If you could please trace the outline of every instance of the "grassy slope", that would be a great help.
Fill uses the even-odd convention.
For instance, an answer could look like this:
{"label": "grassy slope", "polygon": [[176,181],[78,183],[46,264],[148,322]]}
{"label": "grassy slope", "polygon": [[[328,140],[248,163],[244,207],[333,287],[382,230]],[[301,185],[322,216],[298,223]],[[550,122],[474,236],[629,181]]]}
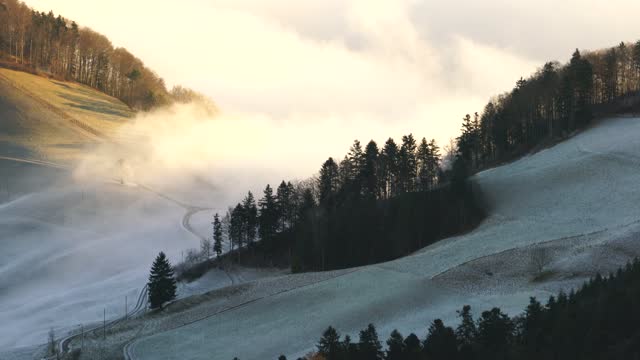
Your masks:
{"label": "grassy slope", "polygon": [[31,74],[4,69],[0,69],[0,156],[23,157],[69,163],[78,159],[80,155],[87,147],[105,140],[127,141],[118,132],[118,128],[134,115],[133,111],[120,101],[83,85],[49,79]]}

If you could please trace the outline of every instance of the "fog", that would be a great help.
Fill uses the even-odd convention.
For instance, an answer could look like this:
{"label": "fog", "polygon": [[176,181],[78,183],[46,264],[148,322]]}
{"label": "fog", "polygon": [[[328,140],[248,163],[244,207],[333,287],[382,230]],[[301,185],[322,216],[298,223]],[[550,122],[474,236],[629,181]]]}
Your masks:
{"label": "fog", "polygon": [[[140,114],[120,130],[128,142],[90,149],[77,167],[44,187],[26,189],[0,206],[0,325],[0,348],[43,343],[49,328],[66,329],[100,319],[104,307],[111,318],[123,312],[125,294],[133,298],[146,281],[149,266],[157,252],[164,249],[175,263],[183,250],[198,246],[198,239],[181,227],[185,210],[180,203],[222,211],[251,189],[259,196],[265,184],[311,177],[329,155],[341,159],[354,139],[383,141],[412,133],[418,138],[435,138],[442,146],[458,134],[463,114],[480,111],[490,96],[509,90],[520,76],[526,76],[547,60],[568,58],[572,48],[602,46],[637,36],[640,23],[629,23],[630,16],[638,11],[619,12],[621,26],[598,22],[597,12],[584,14],[562,4],[547,14],[538,2],[511,3],[494,0],[479,5],[471,1],[440,2],[399,0],[298,2],[293,0],[134,1],[29,0],[28,4],[43,10],[51,9],[107,35],[117,46],[125,46],[165,78],[168,84],[184,84],[211,97],[221,110],[214,115],[196,104],[180,105]],[[193,224],[205,236],[209,224],[204,216],[201,224]],[[627,0],[619,5],[638,10],[638,5]],[[596,24],[602,31],[582,36]],[[530,31],[541,20],[549,25]]]}
{"label": "fog", "polygon": [[[182,84],[209,95],[229,116],[256,119],[271,128],[270,134],[284,127],[294,128],[274,146],[266,148],[246,142],[245,148],[253,147],[256,152],[272,152],[269,168],[293,168],[306,171],[319,166],[318,158],[283,159],[277,156],[297,144],[297,138],[308,138],[307,146],[322,146],[321,150],[295,149],[304,153],[322,151],[324,157],[342,155],[354,139],[383,141],[390,137],[399,138],[410,131],[417,137],[435,138],[441,145],[458,135],[461,119],[465,114],[480,111],[490,96],[509,90],[518,78],[535,70],[542,62],[526,58],[506,46],[496,46],[490,42],[480,42],[454,31],[435,37],[431,34],[429,24],[413,18],[423,13],[418,2],[402,0],[305,2],[277,1],[234,1],[136,2],[115,1],[95,4],[74,0],[48,1],[29,1],[38,8],[52,9],[106,34],[116,45],[125,46],[163,76],[169,85]],[[250,121],[237,126],[226,136],[242,144],[253,129]]]}

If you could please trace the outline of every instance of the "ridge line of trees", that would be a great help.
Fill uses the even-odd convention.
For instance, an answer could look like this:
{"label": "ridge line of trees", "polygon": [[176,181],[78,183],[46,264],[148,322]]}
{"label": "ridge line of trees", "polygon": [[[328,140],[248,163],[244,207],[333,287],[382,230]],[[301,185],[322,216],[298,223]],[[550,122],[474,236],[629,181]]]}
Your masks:
{"label": "ridge line of trees", "polygon": [[[260,258],[267,263],[290,266],[294,272],[335,269],[385,261],[405,255],[437,240],[471,228],[482,219],[483,213],[477,204],[471,186],[466,180],[466,167],[458,164],[445,171],[441,168],[442,157],[436,141],[423,138],[418,142],[411,134],[403,136],[399,145],[390,137],[380,149],[373,139],[364,146],[356,139],[340,163],[330,158],[323,163],[317,176],[300,182],[283,181],[275,188],[267,184],[258,200],[250,190],[241,202],[229,208],[224,215],[214,214],[212,242],[221,244],[223,236],[228,243],[229,253],[223,256],[237,262],[251,263],[252,259]],[[180,265],[180,275],[187,279],[197,278],[210,266],[211,240],[207,239],[202,244],[200,253],[194,250],[187,252],[187,266]],[[215,252],[219,259],[222,253],[220,244]]]}
{"label": "ridge line of trees", "polygon": [[[466,305],[456,313],[460,321],[457,327],[448,327],[441,319],[436,319],[426,328],[425,337],[421,340],[414,332],[405,337],[397,330],[392,331],[384,348],[374,325],[370,324],[360,332],[358,342],[353,341],[348,334],[342,338],[336,329],[329,325],[316,345],[317,351],[297,360],[528,360],[551,359],[582,360],[617,360],[638,359],[640,355],[640,313],[635,308],[640,299],[640,262],[638,258],[606,277],[597,274],[576,291],[572,290],[567,294],[561,291],[557,296],[550,296],[545,305],[533,297],[520,315],[511,318],[497,307],[482,312],[475,320],[470,306]],[[282,354],[278,360],[287,360]]]}
{"label": "ridge line of trees", "polygon": [[520,78],[512,90],[491,99],[480,114],[466,115],[463,119],[461,134],[457,139],[458,150],[471,169],[477,170],[515,158],[542,144],[567,137],[572,133],[589,125],[594,116],[636,111],[640,109],[640,40],[633,44],[621,42],[618,46],[606,49],[584,52],[576,49],[567,64],[563,65],[556,61],[548,62],[528,78]]}

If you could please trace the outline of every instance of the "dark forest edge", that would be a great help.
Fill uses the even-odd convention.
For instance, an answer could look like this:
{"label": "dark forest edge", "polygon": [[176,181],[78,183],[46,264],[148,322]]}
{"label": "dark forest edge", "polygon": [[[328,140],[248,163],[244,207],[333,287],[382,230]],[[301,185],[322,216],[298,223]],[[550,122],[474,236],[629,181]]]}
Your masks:
{"label": "dark forest edge", "polygon": [[88,86],[120,100],[133,109],[145,111],[175,103],[183,103],[198,101],[207,105],[208,109],[215,111],[215,104],[205,96],[190,89],[177,86],[168,91],[164,82],[154,71],[145,66],[143,62],[124,48],[120,47],[115,48],[107,37],[86,27],[81,27],[75,22],[56,15],[51,11],[47,13],[35,11],[21,1],[15,0],[3,0],[0,4],[0,67],[26,72],[59,80],[74,81]]}
{"label": "dark forest edge", "polygon": [[[527,79],[521,78],[510,92],[494,97],[485,107],[482,113],[464,116],[460,135],[442,159],[436,142],[423,139],[418,146],[412,135],[404,136],[399,146],[390,138],[381,149],[371,140],[363,150],[359,141],[355,141],[348,154],[340,163],[330,158],[323,164],[319,174],[311,179],[295,183],[282,181],[275,196],[269,184],[257,204],[252,193],[227,212],[220,228],[232,246],[232,253],[221,257],[230,260],[251,259],[250,264],[264,263],[256,253],[278,265],[290,265],[293,271],[326,270],[380,262],[406,255],[439,239],[472,229],[484,216],[479,192],[468,179],[468,175],[515,159],[542,147],[556,143],[589,126],[595,118],[636,111],[640,108],[640,40],[632,45],[623,43],[613,48],[582,53],[576,49],[567,65],[550,61]],[[207,270],[194,251],[186,268],[193,267],[188,279],[197,277]],[[207,259],[206,264],[219,262]]]}
{"label": "dark forest edge", "polygon": [[[250,191],[243,201],[230,208],[222,219],[216,213],[212,240],[203,241],[201,251],[189,251],[185,263],[177,265],[178,279],[192,280],[200,276],[212,266],[221,266],[224,260],[251,265],[290,266],[293,272],[338,269],[387,261],[407,255],[438,240],[472,229],[485,217],[479,202],[479,194],[467,179],[467,171],[464,159],[455,160],[451,169],[443,171],[440,166],[440,153],[435,141],[428,142],[424,137],[419,145],[411,134],[403,137],[400,147],[390,138],[381,150],[373,140],[363,149],[359,141],[355,141],[349,152],[339,164],[330,158],[323,164],[317,177],[297,183],[283,181],[274,192],[270,185],[266,186],[258,202]],[[232,250],[224,256],[220,253],[224,233]],[[212,253],[218,255],[218,260],[209,259]]]}
{"label": "dark forest edge", "polygon": [[[551,296],[545,306],[533,297],[522,314],[511,318],[497,307],[483,312],[477,319],[473,318],[470,306],[465,306],[457,312],[460,322],[456,328],[448,327],[439,319],[434,320],[426,329],[426,336],[422,339],[412,333],[405,338],[399,331],[394,330],[386,342],[386,350],[382,345],[374,325],[370,324],[359,333],[359,341],[354,343],[347,334],[342,340],[336,328],[328,327],[316,345],[317,351],[299,359],[312,360],[498,360],[579,359],[583,360],[598,359],[618,360],[637,359],[640,355],[640,314],[634,307],[640,300],[640,262],[636,259],[625,267],[606,277],[598,275],[587,282],[578,290]],[[278,360],[287,360],[283,354]]]}

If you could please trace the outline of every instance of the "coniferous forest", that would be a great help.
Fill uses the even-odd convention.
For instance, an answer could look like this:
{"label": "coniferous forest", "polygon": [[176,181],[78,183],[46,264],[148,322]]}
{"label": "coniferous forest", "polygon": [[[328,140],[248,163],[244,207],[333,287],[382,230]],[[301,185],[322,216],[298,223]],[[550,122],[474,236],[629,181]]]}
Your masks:
{"label": "coniferous forest", "polygon": [[469,306],[464,306],[458,313],[458,326],[450,327],[438,318],[426,327],[424,333],[416,335],[412,333],[405,337],[397,330],[392,331],[385,345],[379,337],[375,326],[371,324],[361,331],[357,340],[346,335],[342,338],[335,328],[329,326],[316,345],[317,352],[308,356],[308,360],[483,360],[536,359],[625,360],[638,359],[640,355],[640,313],[635,305],[640,301],[640,261],[636,260],[608,277],[597,275],[578,290],[551,296],[544,305],[533,297],[522,314],[512,318],[497,308],[481,312],[476,318]]}
{"label": "coniferous forest", "polygon": [[293,271],[325,270],[379,262],[406,255],[439,239],[471,229],[483,219],[481,196],[467,177],[477,171],[500,164],[559,141],[586,127],[598,117],[637,110],[640,98],[640,41],[634,44],[621,43],[610,49],[586,52],[574,51],[568,63],[548,62],[528,78],[520,78],[511,91],[491,99],[482,112],[462,117],[461,133],[449,153],[449,162],[443,171],[440,149],[434,140],[417,142],[411,134],[404,136],[399,144],[390,138],[381,146],[372,140],[364,146],[356,140],[343,160],[329,158],[324,162],[315,178],[294,184],[283,181],[275,190],[268,184],[261,199],[255,200],[253,193],[229,210],[222,220],[233,249],[241,249],[246,245],[257,249],[267,257],[285,253]]}
{"label": "coniferous forest", "polygon": [[295,185],[291,182],[282,182],[275,191],[270,185],[266,185],[261,198],[257,199],[251,192],[222,218],[221,227],[225,229],[232,247],[241,259],[239,248],[249,252],[258,252],[269,259],[284,254],[293,271],[327,270],[380,262],[406,255],[439,239],[470,229],[484,217],[472,187],[466,178],[466,168],[462,159],[457,160],[451,170],[443,172],[440,167],[440,151],[434,140],[429,142],[423,138],[419,144],[411,134],[403,137],[399,146],[390,138],[381,149],[373,140],[364,147],[356,140],[345,157],[339,163],[330,158],[322,164],[318,177]]}

